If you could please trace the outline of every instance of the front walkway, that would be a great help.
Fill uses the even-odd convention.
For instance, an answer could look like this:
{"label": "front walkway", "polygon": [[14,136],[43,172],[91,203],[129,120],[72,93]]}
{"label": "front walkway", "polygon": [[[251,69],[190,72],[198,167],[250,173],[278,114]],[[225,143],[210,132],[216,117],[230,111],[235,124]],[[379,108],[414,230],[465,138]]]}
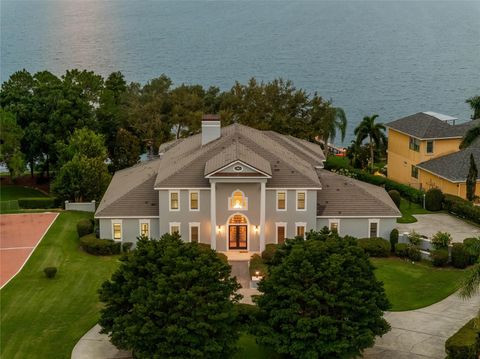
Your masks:
{"label": "front walkway", "polygon": [[387,358],[391,359],[440,358],[444,359],[446,355],[444,349],[445,341],[472,318],[476,315],[480,307],[480,294],[468,300],[464,300],[454,294],[442,301],[421,309],[401,312],[389,312],[385,314],[385,318],[390,324],[393,329],[381,338],[377,338],[375,346],[365,352],[364,359],[376,359]]}
{"label": "front walkway", "polygon": [[400,233],[405,232],[409,232],[413,230],[420,234],[428,236],[430,239],[437,231],[447,232],[452,235],[453,242],[462,242],[465,238],[477,236],[480,236],[480,227],[468,223],[451,215],[443,213],[436,214],[413,215],[418,220],[415,223],[397,224],[397,228]]}

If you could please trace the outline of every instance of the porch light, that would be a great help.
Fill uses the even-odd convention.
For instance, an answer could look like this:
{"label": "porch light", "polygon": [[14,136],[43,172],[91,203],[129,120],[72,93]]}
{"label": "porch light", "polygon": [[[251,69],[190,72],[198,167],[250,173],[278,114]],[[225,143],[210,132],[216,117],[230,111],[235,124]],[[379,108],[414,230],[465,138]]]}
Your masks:
{"label": "porch light", "polygon": [[260,271],[256,270],[258,271],[255,271],[255,276],[259,277],[260,275]]}
{"label": "porch light", "polygon": [[234,206],[235,209],[241,209],[242,207],[240,200],[236,200]]}
{"label": "porch light", "polygon": [[222,229],[222,226],[221,225],[217,225],[216,227],[217,229],[217,233],[220,233]]}
{"label": "porch light", "polygon": [[261,228],[257,225],[254,226],[254,230],[257,234],[258,233],[260,229]]}

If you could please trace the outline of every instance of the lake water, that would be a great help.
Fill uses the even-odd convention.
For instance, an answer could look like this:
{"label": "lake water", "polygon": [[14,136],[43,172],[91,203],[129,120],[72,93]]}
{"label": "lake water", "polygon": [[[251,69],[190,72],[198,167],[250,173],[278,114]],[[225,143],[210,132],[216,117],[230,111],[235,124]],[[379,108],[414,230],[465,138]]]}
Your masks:
{"label": "lake water", "polygon": [[334,104],[345,108],[349,120],[348,141],[352,136],[353,128],[363,116],[377,113],[384,122],[419,111],[434,111],[468,119],[470,111],[464,99],[480,93],[480,1],[465,2],[357,1],[130,1],[123,0],[105,1],[5,1],[1,0],[1,82],[5,81],[12,72],[25,68],[32,72],[46,69],[60,75],[69,68],[86,68],[104,75],[120,69],[128,80],[142,83],[165,72],[176,83],[199,83],[206,86],[215,85],[228,90],[236,80],[244,82],[253,76],[265,81],[280,77],[294,81],[295,85],[333,100]]}

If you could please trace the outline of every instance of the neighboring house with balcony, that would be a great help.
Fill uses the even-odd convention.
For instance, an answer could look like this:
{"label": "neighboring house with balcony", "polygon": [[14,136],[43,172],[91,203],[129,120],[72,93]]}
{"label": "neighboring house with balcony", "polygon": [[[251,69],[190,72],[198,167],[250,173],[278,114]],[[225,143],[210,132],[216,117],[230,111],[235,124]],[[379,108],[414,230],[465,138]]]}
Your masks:
{"label": "neighboring house with balcony", "polygon": [[[421,112],[394,121],[386,124],[388,131],[388,178],[401,183],[420,189],[440,188],[443,192],[466,198],[466,179],[469,167],[470,154],[473,154],[477,165],[480,169],[480,145],[479,141],[468,148],[463,150],[458,149],[461,141],[467,130],[478,124],[480,120],[470,121],[460,124],[456,118],[432,112]],[[480,181],[475,193],[480,196]]]}
{"label": "neighboring house with balcony", "polygon": [[101,238],[133,242],[141,235],[156,238],[167,232],[178,232],[185,241],[207,243],[214,249],[225,252],[232,251],[261,252],[267,243],[282,243],[287,238],[304,235],[311,230],[319,230],[325,226],[338,231],[340,235],[350,235],[358,237],[388,237],[400,213],[384,189],[323,170],[324,154],[318,145],[300,139],[270,131],[262,131],[238,124],[231,125],[221,128],[219,116],[209,115],[202,120],[202,133],[186,138],[172,141],[159,146],[159,158],[116,172],[94,216],[99,220]]}

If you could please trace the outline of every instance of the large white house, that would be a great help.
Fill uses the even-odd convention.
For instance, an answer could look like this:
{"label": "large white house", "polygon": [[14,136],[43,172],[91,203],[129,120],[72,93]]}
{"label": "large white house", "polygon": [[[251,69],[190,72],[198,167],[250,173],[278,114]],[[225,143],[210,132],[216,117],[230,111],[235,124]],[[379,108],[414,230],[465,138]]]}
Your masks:
{"label": "large white house", "polygon": [[185,241],[206,243],[218,251],[236,251],[261,252],[267,243],[281,243],[287,238],[304,235],[311,230],[319,230],[325,226],[338,231],[340,235],[351,235],[357,237],[388,237],[395,224],[400,212],[383,188],[332,173],[323,169],[325,157],[319,146],[304,140],[270,131],[262,131],[238,124],[231,125],[221,128],[220,117],[208,114],[202,119],[202,133],[163,144],[159,150],[159,158],[116,172],[95,214],[100,224],[100,236],[118,241],[135,242],[140,235],[156,238],[167,232],[178,232]]}

